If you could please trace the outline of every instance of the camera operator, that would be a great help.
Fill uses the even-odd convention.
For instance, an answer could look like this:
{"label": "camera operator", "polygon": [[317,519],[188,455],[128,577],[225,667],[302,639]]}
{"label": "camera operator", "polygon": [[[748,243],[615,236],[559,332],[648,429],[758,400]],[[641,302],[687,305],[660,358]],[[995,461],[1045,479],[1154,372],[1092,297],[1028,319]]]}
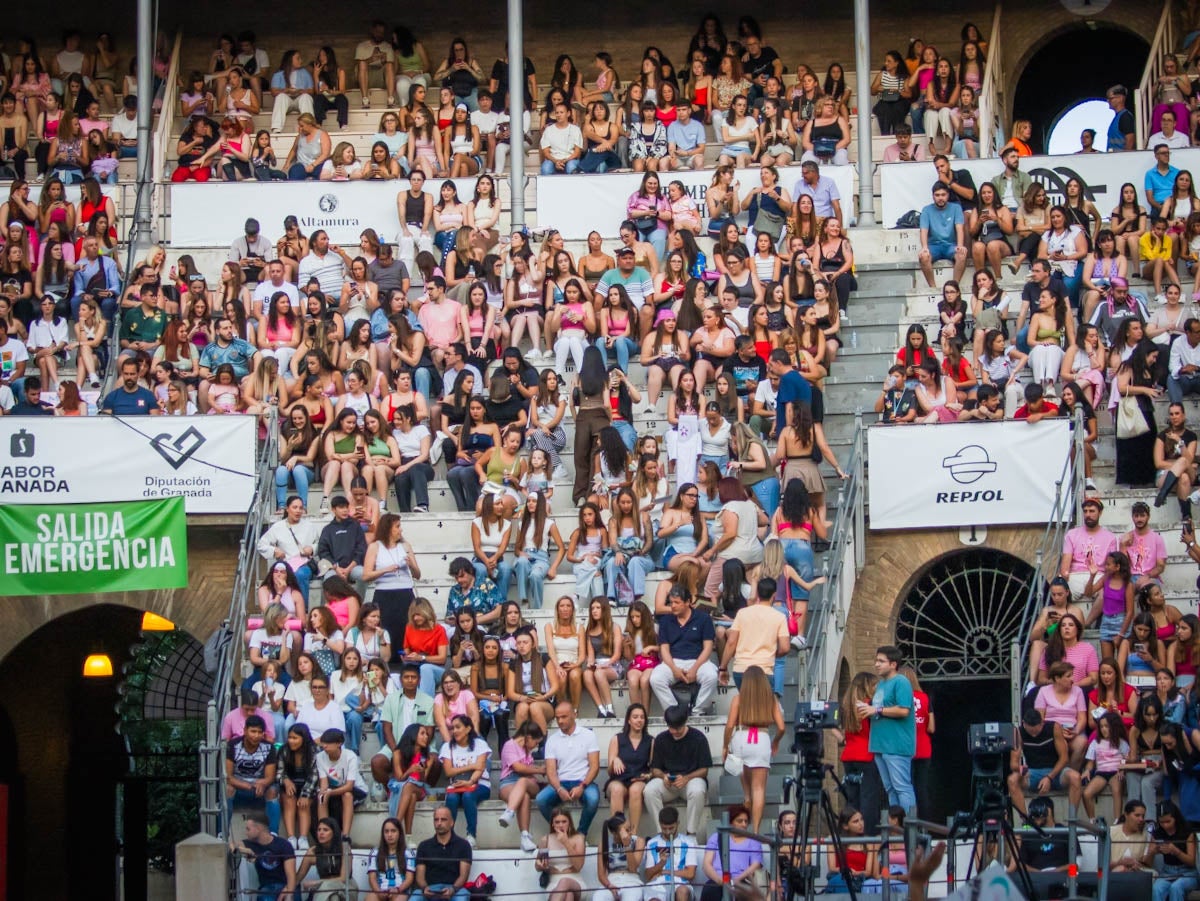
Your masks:
{"label": "camera operator", "polygon": [[1031,872],[1066,872],[1072,861],[1067,835],[1038,835],[1036,830],[1055,828],[1052,800],[1045,797],[1038,797],[1029,802],[1028,818],[1033,828],[1021,829],[1017,835],[1019,857],[1009,861],[1008,872],[1015,872],[1019,862]]}

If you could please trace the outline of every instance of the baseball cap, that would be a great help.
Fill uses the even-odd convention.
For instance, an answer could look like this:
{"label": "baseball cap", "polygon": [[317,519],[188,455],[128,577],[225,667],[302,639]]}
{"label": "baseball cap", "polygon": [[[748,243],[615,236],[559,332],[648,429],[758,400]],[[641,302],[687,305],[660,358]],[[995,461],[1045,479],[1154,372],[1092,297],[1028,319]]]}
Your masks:
{"label": "baseball cap", "polygon": [[460,110],[469,111],[469,108],[467,104],[463,102],[460,102],[455,105],[455,111]]}
{"label": "baseball cap", "polygon": [[655,327],[666,320],[672,320],[676,319],[676,315],[673,310],[666,308],[659,311],[656,315],[654,322]]}
{"label": "baseball cap", "polygon": [[633,248],[626,245],[624,245],[615,251],[615,256],[630,255],[635,255],[635,251]]}

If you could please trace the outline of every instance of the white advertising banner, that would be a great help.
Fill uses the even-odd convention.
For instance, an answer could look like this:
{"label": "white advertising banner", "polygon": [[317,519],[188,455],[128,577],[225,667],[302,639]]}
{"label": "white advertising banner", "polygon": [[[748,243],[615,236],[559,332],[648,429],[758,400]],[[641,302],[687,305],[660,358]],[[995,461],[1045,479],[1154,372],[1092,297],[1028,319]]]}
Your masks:
{"label": "white advertising banner", "polygon": [[[384,241],[395,243],[399,227],[397,197],[410,186],[406,179],[384,182],[367,181],[339,182],[334,181],[209,183],[171,184],[171,239],[173,244],[186,247],[227,246],[240,236],[245,219],[255,217],[260,223],[263,234],[273,241],[283,234],[283,219],[289,215],[296,215],[302,233],[307,236],[317,229],[324,229],[334,243],[357,247],[361,231],[372,227]],[[454,179],[459,198],[465,203],[473,197],[475,178]],[[430,180],[424,189],[438,198],[442,180]]]}
{"label": "white advertising banner", "polygon": [[[547,176],[538,178],[537,205],[538,226],[558,229],[567,240],[583,240],[591,230],[599,230],[603,234],[615,234],[617,224],[626,218],[626,206],[629,196],[637,190],[644,176],[640,173],[596,175]],[[664,188],[671,181],[680,180],[698,207],[705,225],[707,221],[706,192],[712,181],[714,169],[658,173]],[[851,215],[853,210],[853,166],[822,166],[821,174],[834,180],[845,216]],[[742,197],[760,183],[759,168],[738,169],[736,175]],[[781,185],[795,198],[795,184],[802,178],[799,165],[780,169]]]}
{"label": "white advertising banner", "polygon": [[[1144,174],[1155,165],[1151,150],[1125,152],[1023,157],[1020,161],[1020,168],[1045,186],[1050,204],[1062,203],[1066,182],[1073,177],[1079,178],[1084,185],[1086,196],[1093,201],[1106,222],[1117,204],[1122,183],[1131,183],[1136,187],[1140,204],[1145,209]],[[919,211],[931,202],[931,188],[937,178],[933,162],[923,163],[892,163],[880,165],[882,200],[882,223],[887,228],[894,227],[898,218],[909,210]],[[1001,160],[993,159],[951,160],[952,169],[969,171],[977,186],[999,174],[1003,168]],[[1172,150],[1171,161],[1173,166],[1200,174],[1200,149]]]}
{"label": "white advertising banner", "polygon": [[0,504],[51,504],[126,501],[183,496],[188,514],[245,513],[254,492],[256,416],[132,417],[99,416],[79,418],[45,417],[0,417]]}
{"label": "white advertising banner", "polygon": [[1059,418],[1033,424],[1021,421],[900,426],[872,426],[868,432],[869,473],[868,488],[870,527],[875,530],[1037,523],[1045,523],[1054,509],[1056,484],[1070,449],[1069,421]]}

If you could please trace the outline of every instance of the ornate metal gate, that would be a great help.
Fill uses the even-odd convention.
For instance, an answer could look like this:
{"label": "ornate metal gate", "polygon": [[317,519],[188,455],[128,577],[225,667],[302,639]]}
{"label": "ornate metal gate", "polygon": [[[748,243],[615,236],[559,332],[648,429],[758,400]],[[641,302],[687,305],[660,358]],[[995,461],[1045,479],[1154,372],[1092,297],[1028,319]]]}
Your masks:
{"label": "ornate metal gate", "polygon": [[1008,677],[1010,666],[1010,645],[1017,632],[1035,570],[1029,563],[1006,553],[982,548],[950,554],[931,564],[910,590],[897,621],[897,642],[906,659],[911,661],[920,679],[950,680]]}

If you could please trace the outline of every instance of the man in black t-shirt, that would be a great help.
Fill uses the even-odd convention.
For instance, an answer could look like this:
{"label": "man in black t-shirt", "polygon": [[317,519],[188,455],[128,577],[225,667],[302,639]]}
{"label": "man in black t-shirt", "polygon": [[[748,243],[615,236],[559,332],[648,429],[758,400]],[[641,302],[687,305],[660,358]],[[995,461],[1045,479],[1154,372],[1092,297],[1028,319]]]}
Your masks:
{"label": "man in black t-shirt", "polygon": [[782,78],[783,68],[781,59],[773,48],[763,45],[760,37],[752,34],[745,39],[746,52],[742,58],[744,73],[752,82],[749,97],[751,103],[764,95],[767,77],[773,75],[777,78]]}
{"label": "man in black t-shirt", "polygon": [[227,812],[231,818],[235,804],[256,809],[265,809],[270,831],[278,832],[281,812],[276,782],[277,752],[265,736],[265,722],[259,714],[246,717],[242,738],[227,743],[225,764],[226,778]]}
{"label": "man in black t-shirt", "polygon": [[[508,93],[509,61],[505,58],[495,60],[491,71],[488,90],[498,101],[503,102],[504,94]],[[526,111],[532,109],[536,85],[535,69],[531,60],[525,56],[524,61],[525,97],[524,106]]]}
{"label": "man in black t-shirt", "polygon": [[733,382],[737,395],[748,404],[756,391],[759,383],[767,378],[767,368],[765,362],[755,351],[754,340],[750,335],[739,335],[735,341],[735,354],[729,358],[723,366],[721,372],[729,376]]}
{"label": "man in black t-shirt", "polygon": [[668,729],[654,739],[650,762],[652,778],[646,785],[644,798],[647,814],[655,823],[665,801],[674,801],[686,796],[686,834],[697,835],[707,816],[707,773],[713,763],[707,737],[699,731],[687,725],[687,709],[678,705],[666,707],[663,714]]}
{"label": "man in black t-shirt", "polygon": [[434,836],[421,842],[418,846],[415,864],[415,889],[411,897],[415,901],[469,901],[471,895],[464,887],[469,878],[472,861],[472,846],[453,832],[453,816],[448,807],[438,806],[433,813]]}
{"label": "man in black t-shirt", "polygon": [[915,420],[917,410],[914,390],[905,385],[905,367],[896,364],[890,368],[882,390],[874,405],[874,411],[880,414],[880,423],[901,424],[910,423]]}
{"label": "man in black t-shirt", "polygon": [[[1039,835],[1037,830],[1056,828],[1053,815],[1053,805],[1049,798],[1033,799],[1029,806],[1029,820],[1034,828],[1018,830],[1019,858],[1029,871],[1046,872],[1044,871],[1065,872],[1071,863],[1068,835]],[[1011,861],[1008,868],[1010,872],[1016,870],[1016,861]]]}
{"label": "man in black t-shirt", "polygon": [[970,172],[966,169],[952,170],[948,157],[943,154],[938,154],[933,157],[938,181],[946,186],[950,193],[951,201],[959,204],[965,213],[968,209],[973,211],[976,207],[976,187]]}
{"label": "man in black t-shirt", "polygon": [[231,851],[244,855],[251,860],[258,877],[258,890],[255,897],[272,900],[290,898],[296,887],[295,849],[289,841],[273,833],[269,828],[268,818],[260,812],[254,811],[246,814],[244,842],[236,843],[230,838]]}

